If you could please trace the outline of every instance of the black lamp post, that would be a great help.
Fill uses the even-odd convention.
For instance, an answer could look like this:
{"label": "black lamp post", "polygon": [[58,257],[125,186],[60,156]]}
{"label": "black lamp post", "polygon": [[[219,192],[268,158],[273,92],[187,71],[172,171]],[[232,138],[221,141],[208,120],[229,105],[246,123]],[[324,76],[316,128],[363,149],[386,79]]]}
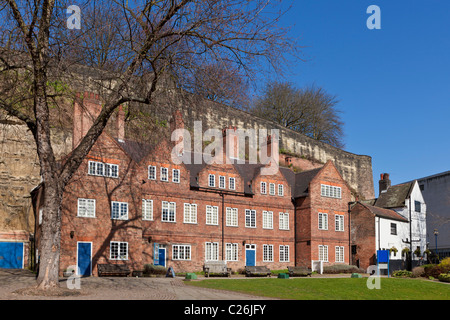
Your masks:
{"label": "black lamp post", "polygon": [[437,237],[439,233],[437,229],[434,229],[435,241],[436,255],[438,258],[439,261],[439,258],[437,250]]}

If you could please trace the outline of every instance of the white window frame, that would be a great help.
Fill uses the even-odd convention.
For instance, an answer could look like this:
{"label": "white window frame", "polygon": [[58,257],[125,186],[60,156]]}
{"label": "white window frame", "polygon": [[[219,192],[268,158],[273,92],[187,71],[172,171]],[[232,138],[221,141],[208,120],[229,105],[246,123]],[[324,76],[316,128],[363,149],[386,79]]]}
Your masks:
{"label": "white window frame", "polygon": [[278,196],[284,196],[284,185],[282,184],[278,184]]}
{"label": "white window frame", "polygon": [[218,225],[218,217],[219,213],[218,206],[214,206],[208,205],[206,207],[206,224],[209,225]]}
{"label": "white window frame", "polygon": [[153,221],[153,200],[147,199],[142,199],[142,220],[151,221]]}
{"label": "white window frame", "polygon": [[115,164],[113,164],[105,163],[105,167],[104,165],[105,171],[105,177],[118,178],[119,172],[119,166]]}
{"label": "white window frame", "polygon": [[279,215],[279,229],[282,230],[289,230],[289,213],[287,212],[280,212]]}
{"label": "white window frame", "polygon": [[[162,201],[161,221],[164,222],[176,222],[176,203],[174,202]],[[164,211],[166,210],[167,212]],[[173,214],[172,212],[173,210]]]}
{"label": "white window frame", "polygon": [[[123,261],[128,260],[128,242],[112,241],[110,243],[110,260],[121,260]],[[117,254],[113,254],[115,250],[117,250]],[[125,252],[122,255],[121,252]]]}
{"label": "white window frame", "polygon": [[261,182],[260,186],[261,194],[267,194],[267,183],[265,182]]}
{"label": "white window frame", "polygon": [[215,175],[213,174],[209,174],[208,177],[208,186],[211,187],[215,187]]}
{"label": "white window frame", "polygon": [[272,262],[274,261],[273,256],[273,247],[275,246],[268,244],[263,244],[263,262]]}
{"label": "white window frame", "polygon": [[157,173],[156,166],[149,165],[148,168],[148,179],[151,180],[157,180]]}
{"label": "white window frame", "polygon": [[318,250],[319,257],[318,261],[328,262],[328,245],[319,245],[319,252]]}
{"label": "white window frame", "polygon": [[173,245],[172,246],[172,260],[190,261],[191,259],[191,254],[192,250],[191,249],[191,245],[175,244]]}
{"label": "white window frame", "polygon": [[226,226],[234,227],[238,227],[238,209],[236,208],[227,207],[226,210]]}
{"label": "white window frame", "polygon": [[341,187],[333,186],[325,184],[321,184],[321,196],[326,197],[332,198],[341,199],[342,195],[342,191]]}
{"label": "white window frame", "polygon": [[97,161],[88,161],[88,175],[99,176],[115,178],[118,178],[119,174],[119,166],[116,164],[105,163]]}
{"label": "white window frame", "polygon": [[[111,201],[111,219],[114,220],[128,220],[129,210],[129,206],[127,202]],[[118,213],[117,211],[118,216],[116,216],[114,210],[116,204],[118,207]],[[122,210],[125,206],[126,210]]]}
{"label": "white window frame", "polygon": [[236,190],[236,183],[235,185],[236,179],[234,177],[230,177],[229,180],[229,189],[232,190]]}
{"label": "white window frame", "polygon": [[345,231],[344,228],[344,215],[335,214],[335,231],[339,231],[340,232]]}
{"label": "white window frame", "polygon": [[219,243],[217,242],[205,242],[205,261],[218,261],[219,257]]}
{"label": "white window frame", "polygon": [[338,263],[344,263],[345,261],[345,257],[344,253],[345,251],[344,246],[336,246],[335,249],[335,262]]}
{"label": "white window frame", "polygon": [[282,262],[289,262],[290,260],[290,250],[289,245],[280,245],[279,248],[279,261]]}
{"label": "white window frame", "polygon": [[183,221],[184,223],[193,224],[197,224],[197,204],[184,203],[184,214]]}
{"label": "white window frame", "polygon": [[161,167],[160,170],[160,181],[167,182],[169,181],[169,169],[166,167]]}
{"label": "white window frame", "polygon": [[226,261],[238,261],[238,251],[239,245],[236,243],[226,243],[225,258]]}
{"label": "white window frame", "polygon": [[172,182],[175,183],[180,183],[180,170],[178,169],[172,169]]}
{"label": "white window frame", "polygon": [[275,183],[269,183],[269,195],[274,196],[275,196]]}
{"label": "white window frame", "polygon": [[103,162],[93,161],[89,161],[88,164],[88,173],[89,175],[100,176],[104,176],[105,171],[104,164]]}
{"label": "white window frame", "polygon": [[224,176],[220,176],[219,174],[219,188],[224,189],[226,188],[226,177]]}
{"label": "white window frame", "polygon": [[318,214],[318,229],[321,230],[328,230],[328,213],[320,212]]}
{"label": "white window frame", "polygon": [[78,198],[77,209],[77,217],[91,218],[95,218],[96,216],[96,200],[94,199]]}
{"label": "white window frame", "polygon": [[245,227],[248,228],[256,228],[256,210],[246,209],[245,210]]}
{"label": "white window frame", "polygon": [[263,211],[263,229],[273,229],[273,212],[271,211]]}

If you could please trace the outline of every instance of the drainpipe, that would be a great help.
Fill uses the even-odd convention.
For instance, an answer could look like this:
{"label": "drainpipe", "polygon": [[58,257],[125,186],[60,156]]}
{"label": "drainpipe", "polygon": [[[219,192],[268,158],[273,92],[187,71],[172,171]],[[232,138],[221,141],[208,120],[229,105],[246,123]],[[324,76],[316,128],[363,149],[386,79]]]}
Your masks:
{"label": "drainpipe", "polygon": [[353,202],[348,202],[348,222],[349,246],[349,264],[352,265],[353,265],[352,245],[351,236],[351,205],[355,203]]}
{"label": "drainpipe", "polygon": [[409,202],[409,220],[410,238],[410,267],[412,271],[412,257],[413,253],[412,246],[412,214],[411,205],[412,205],[411,201],[411,197],[410,195]]}
{"label": "drainpipe", "polygon": [[378,250],[381,250],[380,233],[380,217],[377,217],[378,223]]}
{"label": "drainpipe", "polygon": [[220,194],[222,198],[222,261],[225,261],[225,253],[224,255],[225,250],[224,245],[225,247],[224,236],[224,229],[225,219],[224,202],[224,193],[220,193]]}
{"label": "drainpipe", "polygon": [[297,209],[296,205],[295,200],[294,198],[291,198],[292,202],[294,206],[294,228],[293,226],[294,232],[294,265],[297,266]]}

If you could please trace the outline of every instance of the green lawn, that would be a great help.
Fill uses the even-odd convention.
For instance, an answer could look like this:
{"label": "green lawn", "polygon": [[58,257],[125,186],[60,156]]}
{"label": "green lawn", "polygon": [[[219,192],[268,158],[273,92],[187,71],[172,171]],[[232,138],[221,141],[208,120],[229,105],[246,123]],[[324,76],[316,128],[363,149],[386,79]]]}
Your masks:
{"label": "green lawn", "polygon": [[197,281],[191,281],[186,283],[193,286],[242,292],[255,295],[285,299],[312,300],[450,300],[450,284],[419,279],[389,278],[380,278],[380,289],[368,289],[366,283],[368,278],[293,278],[289,279],[267,278],[254,278],[252,279],[212,279]]}

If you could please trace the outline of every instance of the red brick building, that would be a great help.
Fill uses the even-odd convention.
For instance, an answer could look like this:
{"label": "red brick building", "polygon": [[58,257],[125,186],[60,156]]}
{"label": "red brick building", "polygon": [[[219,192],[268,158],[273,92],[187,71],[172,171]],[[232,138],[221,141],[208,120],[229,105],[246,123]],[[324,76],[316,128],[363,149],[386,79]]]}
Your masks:
{"label": "red brick building", "polygon": [[303,172],[295,175],[295,193],[293,197],[295,206],[296,226],[296,265],[310,265],[312,260],[323,261],[323,265],[338,263],[349,264],[349,221],[348,204],[352,199],[351,191],[332,162],[328,161],[323,167]]}
{"label": "red brick building", "polygon": [[[70,266],[79,266],[81,274],[97,274],[97,264],[127,264],[133,270],[142,270],[145,264],[172,266],[176,272],[200,271],[206,260],[225,260],[234,272],[248,265],[264,265],[272,269],[282,269],[292,265],[311,266],[311,260],[321,260],[328,264],[349,263],[349,238],[347,205],[351,198],[350,190],[332,162],[328,161],[323,167],[295,174],[290,168],[280,167],[274,175],[261,175],[262,164],[237,163],[232,160],[222,164],[191,163],[175,163],[172,158],[173,141],[164,140],[152,147],[123,139],[123,122],[118,121],[117,139],[107,133],[103,133],[66,188],[62,206],[61,257],[60,264],[61,272]],[[75,118],[84,120],[74,126],[74,146],[84,134],[91,123],[76,107]],[[183,127],[182,120],[176,113],[170,129]],[[186,150],[182,157],[194,159],[197,155]],[[218,156],[231,160],[237,157],[236,151],[232,155],[222,154]]]}

